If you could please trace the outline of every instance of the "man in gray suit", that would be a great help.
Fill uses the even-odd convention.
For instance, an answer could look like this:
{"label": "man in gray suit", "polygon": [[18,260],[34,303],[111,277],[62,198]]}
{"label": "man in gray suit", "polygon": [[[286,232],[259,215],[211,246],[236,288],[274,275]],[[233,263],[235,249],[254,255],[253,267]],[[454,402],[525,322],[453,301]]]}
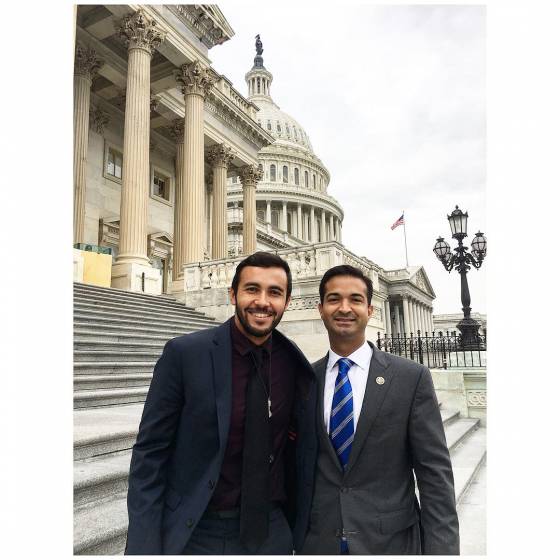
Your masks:
{"label": "man in gray suit", "polygon": [[[342,264],[327,271],[321,281],[319,310],[329,336],[330,349],[327,355],[313,365],[319,380],[317,416],[319,445],[314,491],[308,531],[301,554],[434,554],[459,555],[459,531],[455,500],[453,475],[437,400],[429,370],[418,363],[380,351],[365,339],[365,329],[373,310],[371,303],[373,291],[372,282],[359,269]],[[419,503],[415,493],[415,477],[418,485]]]}

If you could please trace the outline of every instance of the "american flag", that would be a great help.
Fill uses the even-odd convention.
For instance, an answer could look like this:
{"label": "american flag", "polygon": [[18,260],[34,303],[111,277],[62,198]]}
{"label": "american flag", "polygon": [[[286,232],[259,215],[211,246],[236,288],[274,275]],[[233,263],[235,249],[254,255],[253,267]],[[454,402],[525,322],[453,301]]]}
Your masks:
{"label": "american flag", "polygon": [[396,222],[391,226],[391,230],[393,230],[397,227],[404,224],[404,214],[402,214]]}

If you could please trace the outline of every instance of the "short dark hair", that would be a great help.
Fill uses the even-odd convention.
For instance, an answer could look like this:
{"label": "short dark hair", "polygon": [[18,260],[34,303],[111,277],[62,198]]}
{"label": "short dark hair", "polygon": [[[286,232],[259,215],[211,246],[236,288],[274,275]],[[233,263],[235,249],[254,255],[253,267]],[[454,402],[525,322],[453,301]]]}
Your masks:
{"label": "short dark hair", "polygon": [[361,279],[366,284],[368,306],[371,304],[373,293],[373,285],[371,279],[364,274],[361,270],[353,266],[344,264],[345,265],[339,265],[331,268],[325,272],[320,282],[319,290],[321,303],[323,303],[325,295],[325,287],[327,282],[334,277],[339,276],[350,276]]}
{"label": "short dark hair", "polygon": [[236,295],[242,270],[247,266],[251,266],[265,268],[272,268],[274,267],[281,268],[286,272],[287,278],[287,288],[286,299],[291,296],[292,286],[292,277],[290,268],[287,262],[275,254],[261,251],[252,254],[247,257],[238,264],[232,282],[232,290]]}

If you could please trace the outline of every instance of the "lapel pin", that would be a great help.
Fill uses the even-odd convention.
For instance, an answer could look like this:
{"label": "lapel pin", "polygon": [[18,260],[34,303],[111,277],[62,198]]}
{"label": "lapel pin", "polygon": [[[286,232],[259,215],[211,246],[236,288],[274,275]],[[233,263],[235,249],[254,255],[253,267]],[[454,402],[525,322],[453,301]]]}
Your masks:
{"label": "lapel pin", "polygon": [[376,383],[379,385],[383,385],[385,382],[385,378],[380,376],[376,378]]}

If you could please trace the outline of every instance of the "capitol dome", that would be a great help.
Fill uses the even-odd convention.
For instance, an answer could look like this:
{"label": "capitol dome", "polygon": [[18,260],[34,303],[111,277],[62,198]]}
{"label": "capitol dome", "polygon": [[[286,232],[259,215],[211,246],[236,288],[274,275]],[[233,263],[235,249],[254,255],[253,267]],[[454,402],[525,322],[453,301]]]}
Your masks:
{"label": "capitol dome", "polygon": [[[309,136],[298,121],[280,109],[271,96],[270,92],[273,75],[264,65],[262,44],[258,35],[256,44],[257,52],[253,66],[245,77],[248,88],[247,99],[259,109],[256,118],[259,125],[276,140],[259,151],[258,160],[263,176],[257,187],[257,221],[267,226],[270,233],[277,232],[287,234],[284,238],[289,245],[309,244],[341,239],[341,226],[343,211],[339,203],[327,193],[330,177],[329,171],[314,152]],[[235,187],[232,183],[230,200],[235,200]]]}

